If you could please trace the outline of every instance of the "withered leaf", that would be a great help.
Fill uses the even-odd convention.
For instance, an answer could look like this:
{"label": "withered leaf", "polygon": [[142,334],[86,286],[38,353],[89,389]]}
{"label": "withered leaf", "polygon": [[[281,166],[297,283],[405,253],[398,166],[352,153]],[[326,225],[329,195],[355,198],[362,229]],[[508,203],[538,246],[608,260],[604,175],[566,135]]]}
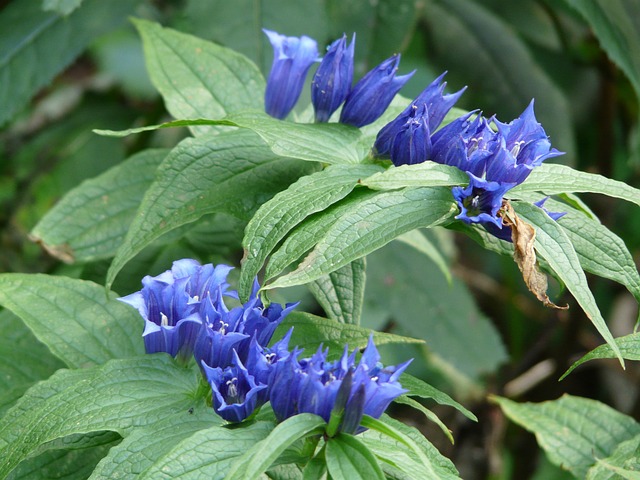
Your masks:
{"label": "withered leaf", "polygon": [[511,227],[512,235],[512,240],[514,247],[514,259],[520,270],[523,276],[524,281],[528,288],[545,306],[557,309],[568,309],[568,305],[564,306],[559,306],[553,303],[549,298],[547,294],[548,283],[546,275],[539,270],[534,246],[536,233],[534,228],[519,217],[513,209],[509,201],[505,200],[500,211],[504,225]]}

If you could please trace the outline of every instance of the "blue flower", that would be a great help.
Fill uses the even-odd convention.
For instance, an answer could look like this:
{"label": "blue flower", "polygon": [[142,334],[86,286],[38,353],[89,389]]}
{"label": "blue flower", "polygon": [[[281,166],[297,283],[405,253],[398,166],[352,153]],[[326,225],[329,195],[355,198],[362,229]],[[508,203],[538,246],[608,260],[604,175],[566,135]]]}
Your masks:
{"label": "blue flower", "polygon": [[400,55],[394,55],[370,71],[355,85],[346,98],[340,117],[340,122],[358,127],[364,126],[373,122],[383,114],[397,93],[411,77],[415,71],[403,76],[395,76],[400,59]]}
{"label": "blue flower", "polygon": [[212,389],[212,401],[215,411],[224,419],[231,422],[240,422],[249,417],[257,407],[261,406],[263,402],[259,402],[260,393],[268,387],[262,384],[257,384],[254,378],[248,371],[238,357],[237,353],[233,350],[233,364],[225,368],[217,367],[211,368],[203,360],[202,365],[204,376]]}
{"label": "blue flower", "polygon": [[307,73],[312,64],[319,61],[316,41],[306,36],[299,37],[288,37],[269,30],[262,29],[268,37],[274,49],[274,59],[267,83],[265,95],[265,109],[268,114],[279,119],[285,118],[293,108],[301,93]]}
{"label": "blue flower", "polygon": [[550,142],[541,124],[537,122],[533,109],[534,101],[532,100],[526,109],[518,118],[507,124],[494,120],[501,138],[501,144],[494,156],[487,162],[486,175],[488,179],[495,181],[509,182],[519,184],[523,182],[534,168],[541,165],[544,160],[564,154],[551,147]]}
{"label": "blue flower", "polygon": [[209,291],[214,290],[221,295],[237,296],[235,292],[227,292],[228,285],[226,281],[227,274],[233,268],[225,265],[214,266],[210,264],[203,265],[192,259],[183,259],[173,263],[172,269],[155,277],[147,276],[142,279],[143,290],[118,299],[136,308],[145,321],[143,335],[146,353],[166,352],[182,361],[188,360],[197,336],[202,324],[202,320],[198,312],[202,298],[208,295]]}
{"label": "blue flower", "polygon": [[203,321],[194,345],[194,356],[198,364],[204,362],[211,367],[225,367],[231,364],[234,349],[243,363],[247,361],[250,345],[254,337],[260,346],[266,346],[270,341],[276,328],[282,321],[298,304],[294,303],[283,306],[276,304],[271,304],[265,308],[258,295],[259,285],[255,280],[252,293],[248,301],[241,306],[236,307],[228,311],[219,292],[216,297],[210,296],[201,302],[199,311]]}
{"label": "blue flower", "polygon": [[455,218],[463,221],[466,223],[488,223],[493,224],[498,228],[502,228],[502,220],[497,214],[502,205],[503,197],[504,193],[515,186],[515,183],[502,183],[490,181],[477,177],[471,173],[467,172],[470,182],[467,187],[455,187],[451,190],[461,212]]}
{"label": "blue flower", "polygon": [[359,363],[355,362],[356,351],[349,355],[346,348],[341,358],[334,362],[327,361],[328,350],[319,349],[312,357],[299,360],[301,351],[295,350],[288,356],[276,362],[270,378],[270,391],[269,398],[276,417],[280,421],[300,413],[311,413],[319,415],[328,423],[333,409],[344,410],[341,424],[337,430],[347,433],[357,433],[362,430],[359,426],[362,416],[366,414],[378,419],[394,398],[406,392],[398,382],[398,378],[410,362],[405,363],[397,367],[383,367],[380,363],[380,358],[371,337]]}
{"label": "blue flower", "polygon": [[311,87],[311,98],[315,113],[315,122],[327,122],[331,116],[344,101],[350,90],[353,78],[355,33],[351,43],[347,48],[346,35],[332,43],[328,48],[326,54],[315,73]]}
{"label": "blue flower", "polygon": [[[442,95],[447,82],[441,82],[446,72],[437,78],[418,95],[400,115],[380,130],[376,138],[373,150],[376,156],[381,157],[390,156],[395,165],[420,163],[430,158],[431,148],[431,141],[430,137],[436,130],[448,112],[463,93],[466,87],[454,94]],[[402,136],[398,136],[408,124],[417,122],[424,124],[426,128],[424,136],[427,144],[423,149],[428,154],[420,160],[418,156],[411,159],[415,161],[409,161],[409,155],[403,154],[402,150],[407,144],[402,141]],[[394,142],[399,144],[394,147]]]}
{"label": "blue flower", "polygon": [[476,113],[472,111],[448,124],[433,135],[431,139],[432,143],[432,154],[431,159],[435,162],[453,166],[479,177],[484,175],[488,158],[493,155],[500,145],[499,135],[491,129],[487,120],[478,113],[473,120],[469,118]]}

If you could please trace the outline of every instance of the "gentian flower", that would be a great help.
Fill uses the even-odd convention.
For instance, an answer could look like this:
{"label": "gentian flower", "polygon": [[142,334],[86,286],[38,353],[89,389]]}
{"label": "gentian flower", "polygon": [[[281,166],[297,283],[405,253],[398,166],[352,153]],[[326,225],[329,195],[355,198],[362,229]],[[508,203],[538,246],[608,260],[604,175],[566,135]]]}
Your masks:
{"label": "gentian flower", "polygon": [[371,337],[359,363],[355,362],[356,350],[350,356],[346,348],[341,358],[334,362],[327,361],[328,350],[319,349],[312,357],[299,360],[301,351],[295,350],[288,356],[276,362],[271,375],[269,398],[276,417],[280,421],[300,413],[311,413],[319,415],[328,423],[334,409],[343,410],[342,422],[337,430],[347,433],[357,433],[363,430],[359,425],[363,415],[379,418],[394,398],[406,392],[398,382],[398,378],[411,361],[396,367],[383,367],[380,363],[380,357]]}
{"label": "gentian flower", "polygon": [[403,76],[395,76],[401,56],[397,54],[389,58],[370,71],[355,85],[346,98],[340,117],[340,122],[358,127],[367,125],[373,122],[383,114],[397,93],[413,75],[415,71]]}
{"label": "gentian flower", "polygon": [[[434,134],[431,139],[433,146],[431,160],[438,163],[454,166],[478,177],[484,175],[488,158],[493,155],[500,145],[499,135],[491,129],[486,118],[475,112],[471,112],[453,121]],[[472,115],[476,115],[474,120],[469,120]]]}
{"label": "gentian flower", "polygon": [[503,228],[502,220],[497,214],[502,205],[503,197],[504,193],[515,186],[515,183],[502,183],[490,181],[477,177],[471,173],[467,172],[470,182],[467,187],[453,187],[452,192],[461,212],[455,218],[463,221],[468,224],[473,223],[490,223],[499,228]]}
{"label": "gentian flower", "polygon": [[332,43],[327,49],[327,53],[320,64],[314,76],[311,88],[311,98],[315,113],[315,122],[327,122],[331,116],[344,101],[348,94],[353,80],[355,33],[351,43],[347,48],[346,35]]}
{"label": "gentian flower", "polygon": [[518,118],[507,124],[494,120],[502,140],[501,145],[492,159],[487,163],[486,172],[487,178],[496,181],[522,183],[528,176],[533,168],[541,165],[544,160],[564,154],[551,147],[550,142],[541,124],[537,122],[533,109],[534,101],[532,100],[526,109]]}
{"label": "gentian flower", "polygon": [[302,91],[307,73],[312,64],[319,61],[316,41],[307,36],[297,37],[288,37],[269,30],[263,29],[274,49],[274,59],[267,83],[265,94],[265,109],[268,114],[279,119],[284,119],[292,110]]}
{"label": "gentian flower", "polygon": [[254,337],[260,346],[266,346],[270,341],[276,328],[282,321],[299,303],[293,303],[282,306],[278,304],[271,304],[265,308],[258,295],[259,285],[255,280],[252,293],[248,301],[241,306],[228,310],[225,305],[220,294],[215,298],[211,296],[201,302],[200,309],[200,315],[203,321],[195,342],[193,354],[199,366],[203,361],[210,367],[225,367],[231,364],[234,349],[242,362],[246,363],[250,345]]}
{"label": "gentian flower", "polygon": [[[390,156],[395,165],[420,163],[430,158],[431,150],[431,141],[430,137],[436,130],[448,112],[463,93],[466,87],[453,94],[442,95],[447,82],[441,82],[446,72],[437,78],[418,95],[400,115],[380,130],[376,138],[373,150],[376,156],[383,157]],[[411,144],[403,141],[403,136],[398,136],[410,123],[424,123],[426,127],[425,138],[426,146],[422,148],[427,154],[421,159],[417,157],[409,159],[410,155],[402,150]],[[394,142],[398,143],[394,148]]]}
{"label": "gentian flower", "polygon": [[182,361],[186,361],[191,354],[195,340],[202,323],[198,310],[201,300],[211,290],[217,291],[221,295],[237,296],[236,292],[227,292],[228,285],[226,281],[227,274],[233,268],[225,265],[201,265],[196,260],[184,259],[173,263],[172,269],[155,277],[147,276],[142,279],[143,290],[118,299],[135,307],[146,322],[143,333],[146,353],[166,352]]}
{"label": "gentian flower", "polygon": [[212,402],[215,410],[223,419],[233,422],[241,422],[252,414],[257,407],[261,406],[263,402],[259,402],[260,392],[266,389],[266,385],[258,384],[239,359],[237,353],[233,351],[233,365],[225,368],[217,367],[211,368],[203,361],[201,365],[206,379],[212,389]]}

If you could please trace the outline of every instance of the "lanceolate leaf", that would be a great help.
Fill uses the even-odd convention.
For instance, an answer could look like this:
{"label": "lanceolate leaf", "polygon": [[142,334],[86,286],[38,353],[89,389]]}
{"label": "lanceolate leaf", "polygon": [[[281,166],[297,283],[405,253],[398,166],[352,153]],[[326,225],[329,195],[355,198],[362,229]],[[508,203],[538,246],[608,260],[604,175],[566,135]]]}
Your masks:
{"label": "lanceolate leaf", "polygon": [[[143,478],[157,478],[161,470],[165,475],[173,468],[181,468],[185,470],[192,470],[197,462],[194,454],[199,445],[204,458],[210,461],[213,456],[221,457],[221,452],[228,452],[228,449],[214,446],[216,442],[222,443],[228,440],[229,430],[219,427],[224,422],[220,417],[212,416],[210,409],[195,409],[186,416],[184,411],[179,411],[147,427],[136,429],[117,446],[111,449],[106,457],[102,460],[93,473],[91,478],[96,480],[101,479],[107,480],[112,478],[136,480]],[[251,443],[257,439],[245,433],[245,437]],[[193,459],[193,463],[185,465],[184,458]],[[179,456],[184,461],[176,461],[176,452]],[[186,478],[177,473],[174,478]],[[206,431],[209,435],[203,438],[202,434]],[[189,458],[184,454],[189,451]],[[238,437],[234,443],[240,441]]]}
{"label": "lanceolate leaf", "polygon": [[108,454],[111,448],[115,446],[122,440],[120,436],[113,432],[95,432],[83,435],[73,435],[52,443],[45,446],[46,450],[40,454],[26,459],[13,470],[10,476],[10,480],[30,480],[34,479],[49,480],[57,479],[72,480],[86,480],[92,473],[99,461]]}
{"label": "lanceolate leaf", "polygon": [[249,296],[254,278],[262,267],[267,257],[284,236],[308,215],[321,211],[348,195],[354,188],[360,179],[368,176],[373,172],[379,171],[381,168],[374,165],[334,165],[314,174],[303,177],[260,207],[246,227],[243,243],[245,255],[242,261],[242,269],[238,290],[242,299]]}
{"label": "lanceolate leaf", "polygon": [[277,156],[253,133],[245,130],[239,130],[187,139],[182,142],[167,156],[158,169],[157,178],[146,193],[135,218],[109,270],[106,284],[111,285],[115,277],[125,263],[160,236],[178,227],[194,221],[206,214],[217,212],[225,212],[247,220],[259,205],[300,177],[313,169],[313,165]]}
{"label": "lanceolate leaf", "polygon": [[257,443],[235,462],[224,478],[228,480],[243,479],[252,480],[268,469],[284,450],[295,442],[310,435],[318,435],[324,431],[325,423],[321,417],[312,414],[304,413],[289,418],[281,423],[263,440]]}
{"label": "lanceolate leaf", "polygon": [[340,434],[327,440],[325,452],[326,465],[331,478],[335,480],[384,480],[385,477],[375,457],[372,453],[356,436],[345,434]]}
{"label": "lanceolate leaf", "polygon": [[454,209],[450,191],[445,188],[416,188],[381,193],[356,204],[333,224],[319,241],[314,249],[294,271],[269,284],[266,288],[284,287],[307,283],[340,268],[352,261],[374,251],[400,235],[416,228],[434,226],[448,218]]}
{"label": "lanceolate leaf", "polygon": [[474,414],[463,406],[454,400],[448,395],[423,381],[406,373],[401,376],[400,382],[404,388],[408,389],[410,391],[405,395],[410,396],[417,396],[423,398],[434,400],[438,404],[450,406],[458,410],[469,419],[477,422],[478,420]]}
{"label": "lanceolate leaf", "polygon": [[588,471],[587,480],[617,480],[621,478],[628,480],[640,480],[640,435],[621,443],[620,443],[610,457],[598,459],[595,466]]}
{"label": "lanceolate leaf", "polygon": [[[619,349],[623,358],[629,360],[640,361],[640,331],[623,337],[615,338],[615,342]],[[563,375],[560,380],[564,379],[568,375],[576,368],[582,364],[593,359],[612,358],[617,358],[610,345],[605,344],[596,348],[582,357],[571,366]]]}
{"label": "lanceolate leaf", "polygon": [[80,368],[103,363],[110,359],[136,356],[144,351],[140,336],[142,331],[142,322],[136,311],[115,300],[116,295],[112,293],[106,294],[103,287],[88,281],[37,274],[26,274],[8,273],[0,275],[0,304],[20,317],[29,327],[40,341],[49,347],[51,352],[72,368]]}
{"label": "lanceolate leaf", "polygon": [[551,462],[568,470],[579,478],[584,478],[588,470],[598,459],[610,456],[619,444],[640,434],[640,425],[632,418],[621,413],[602,403],[589,399],[566,395],[557,400],[537,404],[529,403],[520,404],[504,398],[494,398],[507,417],[536,435],[538,443],[546,453]]}
{"label": "lanceolate leaf", "polygon": [[68,16],[42,10],[42,0],[14,2],[3,9],[0,18],[0,30],[2,34],[0,43],[0,127],[9,120],[25,106],[33,95],[46,85],[89,45],[92,40],[119,25],[134,9],[141,0],[115,0],[107,2],[100,0],[86,0],[83,5]]}
{"label": "lanceolate leaf", "polygon": [[574,192],[597,193],[621,199],[640,205],[640,190],[618,181],[609,179],[600,175],[583,172],[558,164],[544,164],[534,169],[525,182],[515,187],[507,193],[509,198],[519,198],[517,194],[538,191],[550,195],[568,192]]}
{"label": "lanceolate leaf", "polygon": [[[233,463],[253,446],[264,439],[273,429],[273,423],[261,421],[253,424],[244,425],[239,428],[231,429],[215,426],[203,429],[173,444],[171,448],[161,455],[138,476],[132,477],[138,480],[154,480],[160,478],[178,478],[184,480],[192,480],[204,478],[212,480],[220,480],[224,478]],[[115,477],[103,477],[106,479]]]}
{"label": "lanceolate leaf", "polygon": [[545,259],[556,274],[564,283],[585,312],[593,324],[613,350],[623,364],[622,356],[600,312],[590,289],[576,253],[571,242],[562,228],[539,208],[530,204],[522,202],[514,202],[513,206],[519,216],[536,229],[535,246],[536,252]]}
{"label": "lanceolate leaf", "polygon": [[294,311],[285,318],[274,334],[274,339],[280,338],[293,326],[293,332],[290,344],[303,348],[310,354],[316,350],[320,344],[330,349],[330,351],[337,355],[341,354],[346,343],[352,349],[365,347],[372,332],[375,345],[391,343],[422,343],[422,341],[408,337],[382,332],[373,332],[368,329],[355,325],[342,323],[307,313]]}
{"label": "lanceolate leaf", "polygon": [[360,258],[341,268],[308,284],[309,289],[329,318],[344,323],[359,325],[364,296],[366,269],[365,258]]}
{"label": "lanceolate leaf", "polygon": [[[134,22],[142,37],[147,68],[152,81],[163,97],[168,111],[176,118],[221,118],[229,113],[247,109],[263,109],[264,79],[255,64],[242,55],[234,51],[189,35],[172,30],[151,22],[137,19]],[[194,133],[200,134],[212,131],[211,127],[193,127]]]}
{"label": "lanceolate leaf", "polygon": [[136,211],[147,189],[152,183],[158,166],[168,153],[168,149],[150,149],[139,153],[97,177],[86,181],[68,193],[36,226],[31,233],[31,237],[38,242],[51,254],[64,261],[89,261],[113,256],[126,234]]}
{"label": "lanceolate leaf", "polygon": [[117,131],[96,129],[95,133],[108,136],[123,137],[131,134],[160,129],[184,126],[194,127],[201,126],[228,126],[245,128],[254,131],[269,145],[273,152],[284,157],[297,158],[303,160],[333,164],[353,164],[360,163],[367,153],[367,149],[360,145],[361,132],[357,128],[347,125],[335,123],[296,123],[279,120],[269,116],[261,111],[251,110],[231,114],[219,120],[209,119],[176,120],[162,124]]}
{"label": "lanceolate leaf", "polygon": [[323,211],[308,218],[293,229],[280,247],[272,255],[267,265],[265,273],[265,282],[281,273],[288,266],[297,261],[316,244],[319,238],[322,238],[335,222],[347,212],[351,211],[354,206],[375,196],[376,192],[366,189],[355,189],[347,198]]}
{"label": "lanceolate leaf", "polygon": [[399,471],[413,479],[436,480],[445,480],[458,479],[457,471],[452,463],[440,454],[436,448],[417,430],[387,416],[383,415],[379,421],[365,415],[360,425],[372,429],[360,435],[364,444],[372,450],[385,469],[385,464],[392,467],[391,471],[396,473]]}
{"label": "lanceolate leaf", "polygon": [[203,400],[195,398],[197,372],[178,367],[170,357],[161,354],[152,356],[148,355],[122,360],[113,360],[100,367],[70,371],[62,370],[30,389],[0,422],[0,477],[4,478],[19,462],[47,442],[73,434],[110,430],[124,436],[128,435],[134,427],[148,425],[177,412],[183,412],[185,420],[190,414],[188,409],[205,408],[209,413],[214,423],[218,420],[213,410],[205,406]]}
{"label": "lanceolate leaf", "polygon": [[[636,299],[640,303],[640,277],[633,258],[622,239],[616,235],[599,222],[575,211],[565,208],[569,212],[557,222],[566,232],[578,255],[582,268],[586,271],[617,282],[625,286]],[[559,203],[550,201],[544,207],[556,211],[555,205],[561,208]]]}
{"label": "lanceolate leaf", "polygon": [[374,190],[390,190],[408,187],[433,186],[444,186],[465,185],[469,183],[469,178],[466,173],[456,167],[440,164],[431,161],[428,161],[413,165],[403,165],[398,167],[390,168],[383,172],[375,174],[363,180],[362,184]]}

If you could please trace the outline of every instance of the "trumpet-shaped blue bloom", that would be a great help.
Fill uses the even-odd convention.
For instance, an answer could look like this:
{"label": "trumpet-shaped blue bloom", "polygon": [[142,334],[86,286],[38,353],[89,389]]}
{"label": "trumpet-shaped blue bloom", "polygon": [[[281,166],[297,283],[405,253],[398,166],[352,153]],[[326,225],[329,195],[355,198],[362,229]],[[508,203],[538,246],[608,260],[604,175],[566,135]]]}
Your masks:
{"label": "trumpet-shaped blue bloom", "polygon": [[[436,130],[448,112],[463,93],[466,87],[453,94],[442,95],[447,83],[442,81],[446,72],[437,78],[414,99],[405,110],[392,121],[382,128],[378,134],[373,149],[376,156],[381,157],[390,157],[395,165],[420,163],[430,158],[431,152],[431,136]],[[418,127],[421,132],[420,136],[424,136],[426,145],[416,149],[413,136],[407,137],[407,130],[416,130]],[[411,152],[425,152],[424,155],[411,155]]]}
{"label": "trumpet-shaped blue bloom", "polygon": [[491,129],[487,120],[478,113],[473,120],[469,118],[476,113],[472,112],[453,121],[432,136],[433,149],[431,158],[434,162],[453,166],[479,177],[484,175],[488,158],[495,153],[500,144],[499,135]]}
{"label": "trumpet-shaped blue bloom", "polygon": [[315,73],[311,87],[311,98],[315,113],[315,122],[327,122],[331,116],[345,100],[350,90],[353,79],[355,35],[348,47],[346,35],[335,41],[328,47],[327,52]]}
{"label": "trumpet-shaped blue bloom", "polygon": [[416,71],[402,76],[396,76],[400,55],[394,55],[371,70],[355,85],[346,98],[340,117],[340,122],[358,127],[364,126],[373,122],[382,115],[398,92]]}
{"label": "trumpet-shaped blue bloom", "polygon": [[276,417],[280,421],[300,413],[311,413],[319,415],[328,423],[333,409],[344,410],[341,424],[337,430],[349,433],[356,433],[362,430],[359,426],[361,418],[365,414],[378,419],[391,402],[400,395],[406,392],[398,382],[398,378],[410,362],[394,367],[383,367],[380,363],[380,357],[371,337],[360,361],[356,364],[355,357],[356,351],[349,355],[346,348],[341,358],[334,362],[327,361],[327,350],[319,349],[312,357],[299,360],[301,351],[297,350],[275,363],[270,379],[270,391],[269,398]]}
{"label": "trumpet-shaped blue bloom", "polygon": [[507,124],[494,120],[501,138],[501,144],[496,153],[486,167],[486,177],[492,180],[520,184],[525,180],[534,168],[541,165],[544,160],[564,154],[551,147],[551,144],[541,124],[537,122],[533,109],[534,101],[532,100],[526,109],[518,118]]}
{"label": "trumpet-shaped blue bloom", "polygon": [[233,364],[225,368],[217,367],[211,368],[203,360],[202,365],[204,376],[212,389],[212,402],[215,410],[223,419],[233,422],[241,422],[252,414],[264,401],[260,402],[260,393],[266,389],[266,385],[258,384],[242,363],[235,351],[233,351]]}
{"label": "trumpet-shaped blue bloom", "polygon": [[276,328],[289,313],[296,307],[297,303],[288,304],[284,307],[277,304],[271,304],[265,308],[258,295],[259,286],[256,280],[250,299],[244,304],[228,311],[219,293],[217,298],[211,297],[201,302],[200,313],[203,321],[194,344],[194,357],[199,365],[204,361],[210,367],[225,367],[231,364],[234,349],[242,362],[246,362],[250,344],[253,338],[262,346],[266,346],[270,341]]}
{"label": "trumpet-shaped blue bloom", "polygon": [[198,310],[202,299],[213,290],[222,295],[236,296],[235,292],[227,292],[228,284],[225,279],[232,267],[224,265],[214,266],[210,264],[202,265],[195,260],[183,259],[173,263],[172,269],[155,277],[147,276],[142,279],[143,290],[118,299],[136,308],[145,321],[143,335],[146,353],[166,352],[175,357],[179,356],[181,360],[186,360],[191,354],[194,343],[202,323]]}
{"label": "trumpet-shaped blue bloom", "polygon": [[265,109],[268,114],[279,119],[283,119],[291,112],[301,93],[309,69],[313,63],[319,61],[316,41],[307,36],[295,37],[288,37],[269,30],[263,29],[274,49],[274,59],[267,83],[265,94]]}

